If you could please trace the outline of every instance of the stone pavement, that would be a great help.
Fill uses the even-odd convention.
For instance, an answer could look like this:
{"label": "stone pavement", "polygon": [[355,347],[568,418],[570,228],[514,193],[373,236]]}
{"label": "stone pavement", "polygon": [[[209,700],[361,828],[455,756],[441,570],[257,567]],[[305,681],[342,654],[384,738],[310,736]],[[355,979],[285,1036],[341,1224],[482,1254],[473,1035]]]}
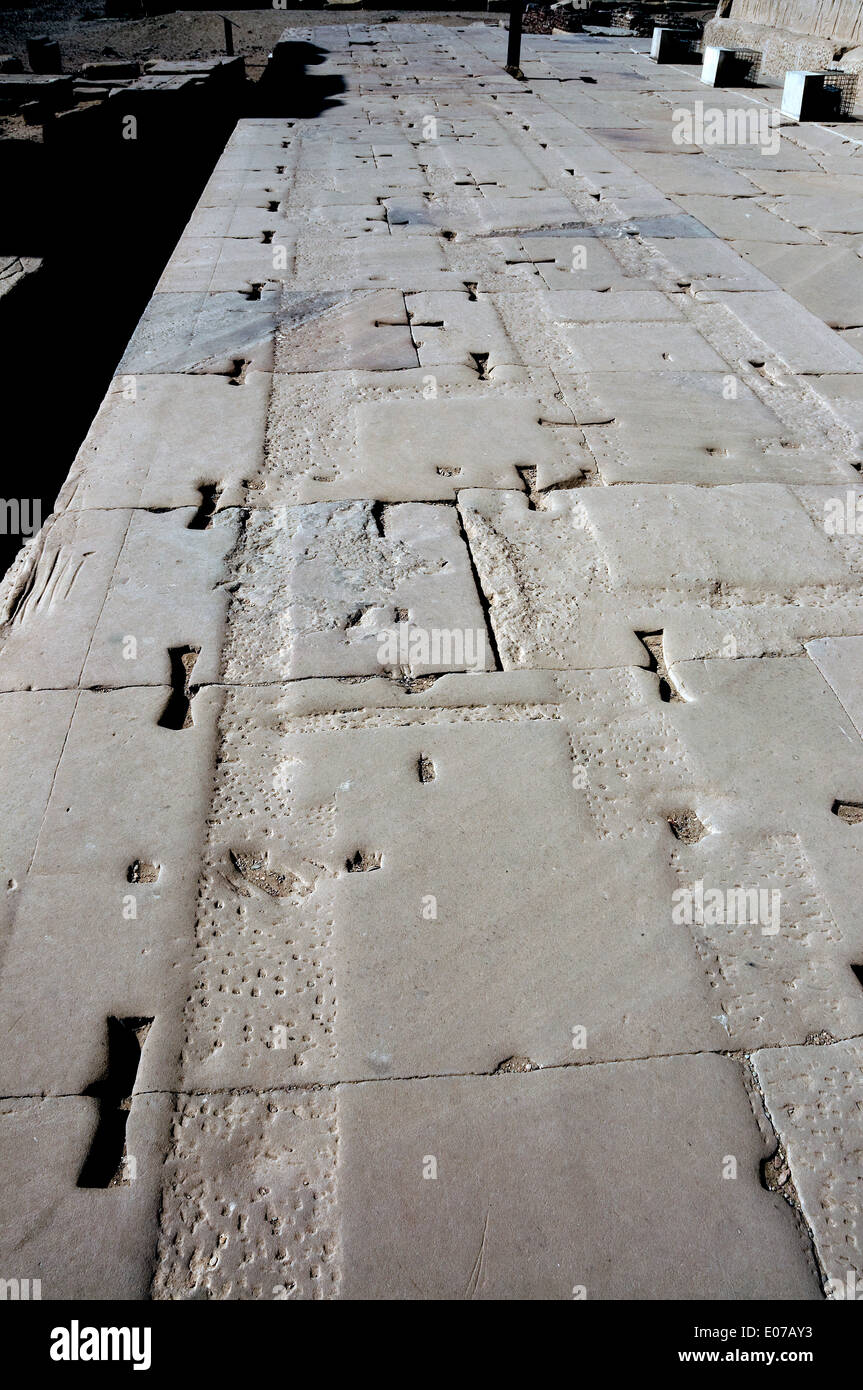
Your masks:
{"label": "stone pavement", "polygon": [[676,143],[675,111],[776,107],[778,91],[707,91],[692,67],[654,67],[638,39],[525,38],[522,83],[505,75],[502,31],[394,24],[293,32],[330,50],[320,76],[344,75],[346,98],[314,119],[241,122],[153,296],[51,518],[5,581],[0,669],[3,774],[2,1127],[7,1175],[2,1273],[42,1279],[43,1298],[818,1298],[863,1274],[863,930],[859,910],[863,801],[863,561],[861,547],[863,145],[852,127],[784,126],[776,145]]}

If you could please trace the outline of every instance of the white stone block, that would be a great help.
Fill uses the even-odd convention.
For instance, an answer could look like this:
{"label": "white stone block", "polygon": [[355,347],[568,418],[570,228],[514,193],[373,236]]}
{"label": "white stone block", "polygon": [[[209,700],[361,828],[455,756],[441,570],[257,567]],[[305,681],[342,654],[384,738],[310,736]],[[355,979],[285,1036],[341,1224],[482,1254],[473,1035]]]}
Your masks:
{"label": "white stone block", "polygon": [[820,71],[786,71],[781,104],[781,113],[797,120],[814,119],[820,109],[823,99],[825,74]]}

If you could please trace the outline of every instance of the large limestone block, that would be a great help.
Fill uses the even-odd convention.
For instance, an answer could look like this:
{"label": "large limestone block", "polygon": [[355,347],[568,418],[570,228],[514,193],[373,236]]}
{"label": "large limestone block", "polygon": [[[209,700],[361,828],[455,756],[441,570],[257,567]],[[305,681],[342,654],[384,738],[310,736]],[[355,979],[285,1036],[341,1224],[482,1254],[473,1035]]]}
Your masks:
{"label": "large limestone block", "polygon": [[51,519],[5,580],[5,618],[0,635],[2,679],[7,689],[38,687],[69,688],[77,685],[122,686],[171,682],[174,670],[171,649],[190,648],[195,652],[193,683],[216,680],[227,594],[222,585],[228,578],[225,560],[235,542],[240,517],[237,508],[226,509],[208,528],[196,529],[198,509],[180,508],[160,513],[137,509],[69,510]]}
{"label": "large limestone block", "polygon": [[143,315],[118,367],[118,374],[151,375],[168,372],[215,372],[229,377],[237,374],[236,363],[241,360],[263,371],[272,369],[272,339],[279,300],[278,289],[270,288],[244,293],[235,291],[211,294],[204,291],[163,293],[154,295]]}
{"label": "large limestone block", "polygon": [[129,524],[128,511],[67,512],[49,517],[38,534],[21,550],[0,587],[0,681],[4,689],[67,688],[77,686],[110,581]]}
{"label": "large limestone block", "polygon": [[709,194],[680,196],[679,202],[691,215],[697,218],[719,237],[725,240],[746,239],[762,242],[788,244],[806,243],[816,246],[817,240],[814,235],[764,207],[754,198],[731,198]]}
{"label": "large limestone block", "polygon": [[736,249],[804,307],[833,328],[858,325],[863,317],[863,287],[859,273],[860,260],[856,253],[840,245],[785,246],[744,239],[736,243]]}
{"label": "large limestone block", "polygon": [[[222,722],[223,740],[199,919],[200,972],[188,1011],[183,1084],[192,1087],[310,1080],[492,1070],[514,1053],[544,1065],[723,1045],[725,1036],[689,936],[673,924],[670,813],[693,798],[684,754],[629,680],[606,675],[555,685],[546,675],[445,678],[426,693],[395,701],[380,683],[333,691],[334,709],[321,686],[316,713],[304,691],[232,694]],[[608,768],[597,764],[590,729],[609,729]],[[623,839],[634,868],[623,885],[615,869]],[[630,760],[628,783],[606,783],[626,749]],[[536,863],[554,869],[553,877],[535,874]],[[291,713],[302,699],[308,713]]]}
{"label": "large limestone block", "polygon": [[417,366],[419,360],[406,313],[404,296],[394,289],[351,294],[306,295],[288,289],[283,293],[275,355],[275,369],[280,372],[324,372],[352,369],[383,371],[408,370]]}
{"label": "large limestone block", "polygon": [[77,1187],[77,1179],[96,1134],[98,1103],[95,1099],[75,1097],[12,1099],[0,1101],[0,1132],[5,1160],[15,1180],[4,1184],[0,1205],[0,1258],[9,1278],[40,1280],[42,1300],[145,1300],[148,1296],[157,1233],[162,1169],[171,1116],[171,1102],[168,1096],[138,1096],[133,1102],[126,1127],[128,1182],[104,1189]]}
{"label": "large limestone block", "polygon": [[202,506],[202,488],[216,488],[216,506],[236,506],[245,499],[247,482],[263,463],[265,427],[272,380],[268,373],[238,368],[222,375],[174,373],[117,377],[105,398],[74,463],[57,503],[60,508],[173,508]]}
{"label": "large limestone block", "polygon": [[[739,1064],[727,1058],[692,1056],[527,1075],[434,1079],[350,1088],[339,1095],[343,1292],[348,1297],[609,1299],[614,1298],[818,1298],[815,1268],[789,1208],[759,1185],[758,1164],[768,1155],[741,1083]],[[737,1158],[737,1179],[723,1181],[722,1164],[728,1154]],[[426,1178],[431,1158],[436,1162],[436,1180]],[[646,1201],[645,1174],[652,1174]]]}
{"label": "large limestone block", "polygon": [[804,374],[839,373],[863,373],[863,357],[818,319],[785,293],[778,291],[755,293],[746,291],[730,294],[723,291],[710,292],[709,301],[722,303],[759,339],[786,362],[792,372]]}

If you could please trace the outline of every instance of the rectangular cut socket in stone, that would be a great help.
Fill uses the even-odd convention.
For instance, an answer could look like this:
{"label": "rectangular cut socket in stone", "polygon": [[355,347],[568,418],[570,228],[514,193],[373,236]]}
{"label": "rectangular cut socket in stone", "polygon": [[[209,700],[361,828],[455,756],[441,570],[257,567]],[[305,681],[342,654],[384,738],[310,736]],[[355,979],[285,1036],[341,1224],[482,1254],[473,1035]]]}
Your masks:
{"label": "rectangular cut socket in stone", "polygon": [[[455,508],[437,504],[381,504],[359,501],[251,510],[232,565],[232,580],[236,586],[223,653],[223,678],[230,682],[285,680],[320,675],[370,675],[402,672],[414,675],[437,670],[493,669],[495,656]],[[285,588],[285,574],[291,574],[290,588]]]}
{"label": "rectangular cut socket in stone", "polygon": [[246,497],[246,481],[255,475],[263,460],[265,426],[272,379],[268,373],[248,371],[240,385],[232,385],[230,377],[212,374],[186,375],[179,373],[135,376],[131,390],[126,377],[118,377],[107,394],[85,440],[60,495],[58,505],[73,510],[84,508],[159,508],[199,506],[202,485],[218,484],[220,507],[238,506]]}
{"label": "rectangular cut socket in stone", "polygon": [[518,467],[548,468],[573,479],[592,469],[592,461],[550,371],[486,365],[487,380],[481,380],[477,368],[447,366],[430,372],[423,369],[398,373],[330,374],[275,377],[267,438],[267,463],[258,480],[265,486],[248,499],[268,508],[282,502],[321,502],[360,497],[382,498],[389,502],[453,499],[461,488],[521,486]]}
{"label": "rectangular cut socket in stone", "polygon": [[16,1181],[6,1184],[0,1202],[0,1263],[19,1278],[40,1279],[42,1300],[145,1300],[148,1296],[158,1224],[161,1179],[172,1109],[170,1096],[137,1096],[128,1118],[126,1137],[128,1183],[108,1191],[79,1188],[75,1180],[89,1148],[97,1119],[97,1101],[85,1097],[68,1097],[7,1099],[0,1102],[0,1144]]}
{"label": "rectangular cut socket in stone", "polygon": [[6,689],[77,687],[93,633],[130,520],[129,511],[71,512],[50,515],[39,533],[22,548],[0,585],[0,685]]}
{"label": "rectangular cut socket in stone", "polygon": [[[690,938],[670,923],[672,882],[661,847],[668,838],[666,810],[693,798],[683,750],[674,746],[663,716],[618,672],[550,684],[547,675],[446,677],[426,692],[393,703],[379,682],[335,689],[338,710],[326,704],[327,684],[312,692],[232,692],[226,704],[205,882],[199,902],[199,971],[187,1011],[183,1085],[192,1088],[383,1076],[427,1075],[430,1071],[493,1071],[502,1059],[520,1053],[542,1064],[722,1046],[725,1042]],[[631,882],[608,895],[623,837],[634,866]],[[416,775],[421,755],[435,763],[435,781],[424,786]],[[477,778],[487,785],[488,826],[476,808]],[[378,861],[373,873],[350,872],[357,858]],[[587,1029],[583,1050],[573,1053],[573,1025]],[[588,732],[598,726],[610,731],[598,751]],[[464,824],[481,816],[466,852]],[[557,866],[552,879],[531,870],[537,863]],[[309,712],[290,714],[297,700]]]}
{"label": "rectangular cut socket in stone", "polygon": [[[445,1078],[346,1088],[339,1096],[339,1190],[344,1297],[451,1299],[538,1298],[819,1298],[815,1267],[787,1203],[759,1186],[759,1165],[768,1152],[742,1086],[739,1062],[704,1056],[629,1062],[526,1075]],[[737,1181],[721,1181],[722,1154],[737,1156]],[[658,1175],[648,1207],[644,1201],[644,1172]],[[640,1116],[636,1161],[631,1116]],[[439,1181],[423,1180],[431,1156]]]}
{"label": "rectangular cut socket in stone", "polygon": [[754,1073],[763,1095],[765,1107],[788,1159],[793,1184],[812,1234],[823,1273],[826,1297],[840,1300],[855,1299],[863,1274],[859,1202],[861,1134],[863,1057],[859,1038],[824,1046],[794,1047],[757,1051],[751,1059]]}
{"label": "rectangular cut socket in stone", "polygon": [[[835,545],[816,530],[790,491],[763,485],[717,489],[636,487],[549,493],[542,510],[530,511],[522,494],[467,489],[458,499],[473,560],[486,595],[503,666],[555,668],[648,664],[647,654],[634,634],[662,630],[667,661],[724,653],[731,639],[736,655],[756,655],[781,648],[796,653],[814,630],[857,631],[863,609],[859,578]],[[788,575],[784,581],[775,553],[764,551],[762,537],[780,519],[797,543],[788,552]],[[669,576],[668,547],[677,527],[681,538],[677,569]],[[697,548],[690,543],[694,528],[700,538]]]}
{"label": "rectangular cut socket in stone", "polygon": [[131,513],[127,535],[88,652],[82,679],[85,685],[107,687],[174,683],[171,649],[198,648],[192,679],[193,686],[214,682],[219,678],[219,654],[229,597],[225,587],[230,577],[230,559],[240,531],[242,513],[235,507],[217,513],[208,529],[190,528],[196,512],[182,508],[159,514],[138,510]]}
{"label": "rectangular cut socket in stone", "polygon": [[675,371],[660,374],[648,372],[599,372],[581,376],[560,375],[564,396],[581,425],[604,482],[712,484],[838,482],[855,478],[854,470],[829,449],[812,443],[787,425],[735,373]]}

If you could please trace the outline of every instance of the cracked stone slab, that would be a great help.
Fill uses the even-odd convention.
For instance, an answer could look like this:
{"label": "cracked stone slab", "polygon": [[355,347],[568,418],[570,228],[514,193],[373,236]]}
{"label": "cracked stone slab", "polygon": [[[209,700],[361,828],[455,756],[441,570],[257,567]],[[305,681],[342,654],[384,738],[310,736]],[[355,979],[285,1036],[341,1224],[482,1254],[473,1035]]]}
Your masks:
{"label": "cracked stone slab", "polygon": [[[384,506],[362,501],[251,510],[232,565],[233,601],[223,653],[223,678],[229,682],[270,681],[322,675],[364,675],[405,668],[412,674],[447,669],[489,669],[496,664],[455,507],[438,504],[403,503]],[[398,629],[408,625],[430,636],[405,654],[397,640]],[[432,646],[432,633],[462,633],[461,656],[453,665],[453,647]]]}
{"label": "cracked stone slab", "polygon": [[491,360],[481,366],[420,369],[391,376],[376,374],[275,376],[266,447],[266,464],[259,477],[261,505],[370,497],[392,501],[452,499],[465,486],[495,487],[522,486],[519,468],[536,468],[555,477],[573,478],[593,468],[593,461],[551,372],[496,365]]}
{"label": "cracked stone slab", "polygon": [[836,188],[831,188],[828,193],[803,195],[791,194],[779,196],[772,205],[779,216],[801,227],[816,229],[821,232],[863,233],[863,215],[859,193],[844,193]]}
{"label": "cracked stone slab", "polygon": [[840,638],[818,638],[806,643],[806,650],[846,711],[858,733],[863,737],[863,636],[849,636]]}
{"label": "cracked stone slab", "polygon": [[760,269],[752,266],[731,247],[716,237],[664,239],[646,234],[644,244],[657,257],[661,257],[694,294],[707,290],[760,292],[774,290],[774,284]]}
{"label": "cracked stone slab", "polygon": [[[218,680],[219,656],[229,596],[225,588],[229,575],[229,559],[240,532],[240,512],[234,507],[216,515],[208,529],[193,528],[198,512],[184,507],[164,513],[132,512],[127,533],[85,663],[82,678],[85,685],[108,687],[141,684],[169,684],[173,675],[169,651],[189,647],[196,653],[191,681],[197,685]],[[129,637],[134,638],[134,654],[130,656]]]}
{"label": "cracked stone slab", "polygon": [[184,234],[156,286],[156,293],[197,292],[247,292],[257,285],[265,287],[271,282],[289,282],[293,277],[297,238],[286,236],[280,244],[262,239],[257,242],[249,238],[199,237]]}
{"label": "cracked stone slab", "polygon": [[787,1157],[796,1193],[813,1238],[823,1272],[825,1292],[833,1299],[855,1299],[863,1271],[863,1253],[861,1249],[860,1154],[863,1147],[863,1098],[861,1094],[862,1046],[858,1038],[819,1047],[792,1047],[755,1052],[751,1061],[764,1098],[765,1106]]}
{"label": "cracked stone slab", "polygon": [[[738,1063],[723,1057],[669,1059],[521,1075],[446,1078],[348,1088],[339,1097],[341,1141],[339,1185],[345,1296],[469,1299],[510,1298],[818,1298],[814,1265],[787,1204],[759,1186],[758,1169],[766,1148],[741,1085]],[[737,1180],[722,1181],[723,1155],[737,1159]],[[652,1173],[649,1204],[644,1203],[646,1172]],[[641,1115],[636,1142],[631,1123],[634,1113]]]}
{"label": "cracked stone slab", "polygon": [[[765,660],[720,660],[672,664],[670,671],[685,700],[675,707],[676,722],[690,754],[714,788],[725,787],[722,797],[704,800],[705,816],[718,831],[741,843],[742,857],[755,850],[754,864],[764,864],[760,881],[755,866],[749,869],[748,885],[765,884],[770,873],[781,894],[781,932],[761,933],[760,946],[768,948],[762,968],[781,967],[782,976],[755,1005],[756,1015],[764,1019],[794,979],[786,1004],[788,1023],[805,1009],[810,1023],[796,1041],[810,1032],[842,1036],[863,1031],[863,993],[854,969],[863,951],[858,905],[863,849],[857,823],[845,823],[836,812],[838,803],[858,804],[863,783],[863,753],[854,726],[833,689],[806,656]],[[771,856],[764,853],[768,840],[774,842]]]}
{"label": "cracked stone slab", "polygon": [[78,685],[94,630],[129,523],[128,511],[84,512],[67,512],[49,517],[38,534],[22,548],[0,587],[0,658],[2,662],[2,683],[7,690],[42,686],[64,688]]}
{"label": "cracked stone slab", "polygon": [[[430,367],[457,365],[475,369],[475,353],[485,354],[492,369],[499,364],[519,364],[523,361],[501,320],[495,300],[488,296],[471,295],[466,287],[459,291],[424,292],[408,295],[405,300],[411,323],[411,331],[421,367]],[[534,305],[525,305],[528,314]],[[523,301],[524,295],[520,294],[515,297]]]}
{"label": "cracked stone slab", "polygon": [[720,166],[705,154],[691,152],[688,156],[639,153],[630,157],[629,162],[641,175],[662,192],[674,195],[697,194],[703,193],[724,196],[746,195],[755,191],[751,182],[733,170]]}
{"label": "cracked stone slab", "polygon": [[[762,484],[724,488],[633,486],[622,489],[592,487],[547,493],[541,509],[530,510],[521,493],[465,490],[459,504],[504,667],[583,667],[649,663],[634,633],[665,630],[671,659],[721,654],[731,640],[738,656],[801,651],[803,642],[829,628],[836,635],[860,629],[862,596],[859,577],[829,536],[818,531],[791,491]],[[761,538],[776,526],[789,540],[787,576],[773,547],[766,551]],[[670,539],[678,527],[682,542],[669,575]]]}
{"label": "cracked stone slab", "polygon": [[751,197],[736,197],[718,196],[706,191],[701,194],[686,195],[679,198],[681,206],[705,225],[717,236],[726,240],[747,238],[757,242],[817,245],[817,239],[812,233],[796,226],[762,206]]}
{"label": "cracked stone slab", "polygon": [[202,487],[217,487],[219,507],[237,506],[245,500],[247,480],[254,475],[263,459],[265,430],[272,380],[268,373],[231,368],[225,375],[168,373],[117,378],[105,397],[60,494],[57,508],[175,508],[202,505]]}
{"label": "cracked stone slab", "polygon": [[858,273],[860,261],[856,253],[842,246],[783,246],[744,239],[734,243],[736,249],[809,311],[826,322],[831,328],[852,327],[863,323],[863,290]]}
{"label": "cracked stone slab", "polygon": [[0,633],[4,685],[9,689],[170,684],[172,673],[169,649],[188,646],[198,651],[193,678],[198,683],[218,678],[218,656],[228,595],[221,586],[227,575],[225,560],[236,539],[240,516],[236,508],[225,511],[207,530],[189,529],[198,509],[177,509],[162,513],[143,510],[69,511],[51,519],[23,554],[6,578],[4,619]]}
{"label": "cracked stone slab", "polygon": [[34,853],[56,770],[71,721],[76,699],[73,691],[13,691],[0,694],[0,775],[5,790],[6,812],[0,830],[0,919],[2,924],[4,945],[0,950],[0,962],[5,952],[9,933],[16,914],[22,885]]}

